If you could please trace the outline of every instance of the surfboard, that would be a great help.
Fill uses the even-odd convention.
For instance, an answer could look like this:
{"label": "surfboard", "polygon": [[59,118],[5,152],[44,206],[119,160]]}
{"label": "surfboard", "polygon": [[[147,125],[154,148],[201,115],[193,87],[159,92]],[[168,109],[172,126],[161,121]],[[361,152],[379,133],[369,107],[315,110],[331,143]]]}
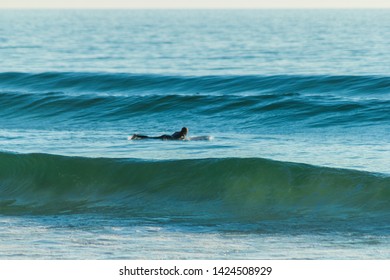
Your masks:
{"label": "surfboard", "polygon": [[213,139],[213,137],[211,136],[196,136],[192,137],[188,137],[187,139],[190,141],[209,141]]}
{"label": "surfboard", "polygon": [[[215,137],[211,136],[205,135],[207,136],[200,136],[188,137],[184,140],[191,141],[209,141],[213,140],[213,138]],[[133,136],[129,136],[128,135],[127,140],[137,140],[141,138],[133,138]]]}

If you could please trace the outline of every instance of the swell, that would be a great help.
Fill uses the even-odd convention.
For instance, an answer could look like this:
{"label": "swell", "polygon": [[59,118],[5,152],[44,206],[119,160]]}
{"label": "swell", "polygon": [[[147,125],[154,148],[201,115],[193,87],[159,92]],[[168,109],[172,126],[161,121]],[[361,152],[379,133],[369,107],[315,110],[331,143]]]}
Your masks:
{"label": "swell", "polygon": [[43,214],[85,212],[117,213],[129,216],[178,217],[248,221],[256,221],[305,217],[315,217],[321,219],[343,219],[353,217],[377,217],[388,218],[390,193],[390,178],[384,175],[350,170],[328,168],[297,163],[281,162],[258,158],[240,158],[146,161],[133,159],[94,158],[72,157],[44,154],[24,154],[0,153],[0,214],[15,214],[22,213]]}
{"label": "swell", "polygon": [[138,119],[142,117],[143,119],[159,117],[163,118],[169,115],[181,116],[181,118],[191,117],[216,117],[226,123],[230,123],[235,120],[242,123],[239,127],[262,125],[284,125],[298,122],[307,126],[360,126],[386,123],[390,112],[390,100],[374,98],[354,99],[331,95],[307,95],[296,93],[273,93],[253,95],[241,95],[237,94],[223,95],[202,94],[188,95],[173,94],[159,95],[147,95],[143,96],[135,95],[98,95],[92,94],[70,95],[60,92],[31,93],[6,91],[0,93],[0,102],[2,106],[0,113],[2,121],[23,119],[27,121],[28,125],[35,121],[39,124],[42,120],[46,122],[68,124],[82,123],[89,124],[95,122]]}
{"label": "swell", "polygon": [[308,92],[315,93],[332,92],[374,94],[389,93],[390,83],[390,78],[383,76],[341,76],[319,75],[308,76],[300,75],[287,75],[257,76],[253,75],[233,76],[226,75],[216,76],[176,76],[145,74],[110,73],[66,72],[27,73],[13,72],[2,72],[0,76],[0,88],[10,90],[41,91],[45,92],[58,91],[78,93],[82,92],[105,93],[142,93],[182,94],[209,93],[231,94],[238,93],[261,93],[274,92],[283,93],[300,92],[304,93]]}

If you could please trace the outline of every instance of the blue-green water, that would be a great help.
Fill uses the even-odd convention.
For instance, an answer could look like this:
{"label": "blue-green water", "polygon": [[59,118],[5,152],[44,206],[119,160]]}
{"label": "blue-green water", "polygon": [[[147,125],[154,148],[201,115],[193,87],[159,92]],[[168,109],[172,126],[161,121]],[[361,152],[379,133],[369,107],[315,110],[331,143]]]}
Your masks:
{"label": "blue-green water", "polygon": [[[390,257],[390,42],[390,10],[347,10],[167,11],[23,11],[3,10],[0,14],[0,257],[4,259],[233,259],[286,259],[299,258],[330,259],[384,259]],[[137,133],[152,135],[170,134],[188,126],[191,136],[210,135],[209,141],[130,141],[127,136]]]}

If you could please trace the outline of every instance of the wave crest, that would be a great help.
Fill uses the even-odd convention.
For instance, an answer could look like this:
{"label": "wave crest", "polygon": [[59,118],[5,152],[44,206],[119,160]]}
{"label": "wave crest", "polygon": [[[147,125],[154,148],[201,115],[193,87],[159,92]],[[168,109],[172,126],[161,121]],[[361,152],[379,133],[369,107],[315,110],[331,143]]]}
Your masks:
{"label": "wave crest", "polygon": [[319,93],[323,92],[362,93],[389,93],[390,83],[390,78],[382,76],[361,76],[297,75],[284,75],[262,76],[251,75],[235,76],[224,75],[218,76],[185,76],[142,74],[110,73],[65,72],[28,73],[12,72],[2,72],[0,76],[0,85],[3,89],[16,90],[42,91],[47,92],[58,91],[78,93],[82,92],[125,93],[137,94],[154,93],[165,93],[169,92],[177,94],[214,93],[228,94],[241,93],[261,93],[274,92],[285,93],[304,92]]}
{"label": "wave crest", "polygon": [[238,127],[256,127],[260,124],[282,126],[299,123],[307,127],[324,127],[335,126],[352,127],[377,124],[386,124],[390,108],[390,101],[388,96],[390,85],[390,79],[386,77],[354,76],[208,76],[198,77],[89,73],[43,73],[39,74],[19,73],[0,73],[0,102],[3,106],[0,115],[2,119],[14,120],[19,118],[31,120],[53,119],[52,123],[76,123],[88,124],[96,122],[134,119],[163,118],[168,115],[180,115],[183,119],[214,116],[226,123],[233,123]]}
{"label": "wave crest", "polygon": [[368,216],[375,214],[382,215],[390,210],[388,202],[390,198],[390,178],[384,175],[350,170],[329,168],[257,158],[199,159],[189,160],[149,161],[126,159],[68,157],[44,154],[23,154],[0,153],[0,212],[26,211],[36,213],[50,213],[88,211],[99,208],[109,212],[121,210],[131,215],[176,216],[187,215],[221,219],[266,220],[278,218],[289,218],[305,215],[340,218],[347,215]]}

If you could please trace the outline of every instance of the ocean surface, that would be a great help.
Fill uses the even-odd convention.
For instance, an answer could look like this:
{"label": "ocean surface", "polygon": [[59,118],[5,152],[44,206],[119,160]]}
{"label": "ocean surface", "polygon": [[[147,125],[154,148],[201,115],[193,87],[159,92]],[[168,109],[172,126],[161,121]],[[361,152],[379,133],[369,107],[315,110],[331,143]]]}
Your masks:
{"label": "ocean surface", "polygon": [[[390,259],[390,10],[133,10],[0,10],[0,259]],[[190,136],[208,136],[208,140],[193,141],[127,140],[134,133],[156,136],[178,131],[184,126],[188,127]]]}

